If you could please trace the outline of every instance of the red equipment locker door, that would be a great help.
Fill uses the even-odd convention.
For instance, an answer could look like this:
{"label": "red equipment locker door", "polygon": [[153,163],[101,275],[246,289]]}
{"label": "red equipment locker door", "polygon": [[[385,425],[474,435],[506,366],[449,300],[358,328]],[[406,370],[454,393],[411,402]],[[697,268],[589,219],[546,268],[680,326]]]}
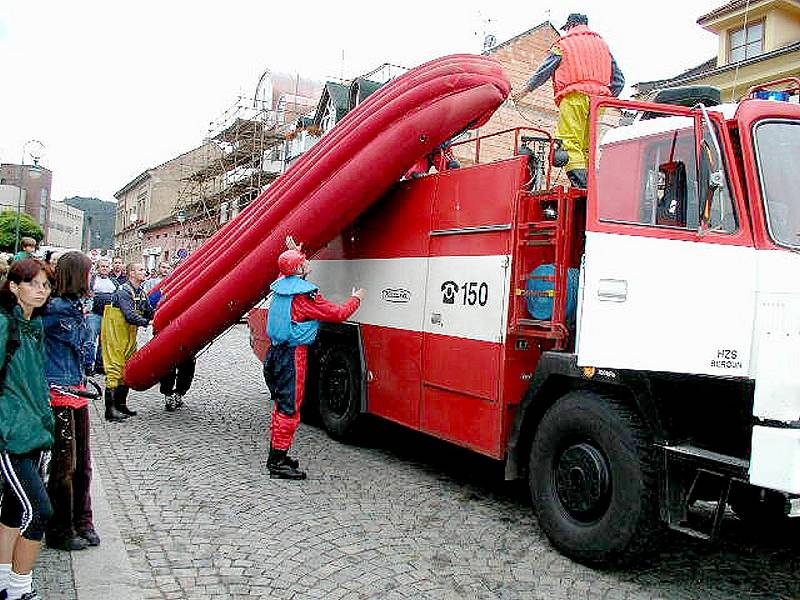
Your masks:
{"label": "red equipment locker door", "polygon": [[499,388],[502,346],[505,336],[510,279],[510,246],[513,200],[518,184],[520,168],[518,160],[447,172],[441,175],[432,222],[423,330],[422,367],[422,401],[420,413],[420,428],[424,431],[499,458],[502,415]]}

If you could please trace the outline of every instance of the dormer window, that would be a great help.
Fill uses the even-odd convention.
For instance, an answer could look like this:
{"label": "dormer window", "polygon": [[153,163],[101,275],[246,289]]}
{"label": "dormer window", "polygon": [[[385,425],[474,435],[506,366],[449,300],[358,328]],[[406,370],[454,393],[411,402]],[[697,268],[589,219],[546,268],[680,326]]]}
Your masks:
{"label": "dormer window", "polygon": [[330,131],[335,126],[336,122],[336,108],[334,103],[332,99],[330,99],[326,107],[325,112],[321,120],[321,128],[323,132]]}
{"label": "dormer window", "polygon": [[764,21],[759,21],[740,28],[729,31],[729,63],[733,63],[748,59],[763,53]]}

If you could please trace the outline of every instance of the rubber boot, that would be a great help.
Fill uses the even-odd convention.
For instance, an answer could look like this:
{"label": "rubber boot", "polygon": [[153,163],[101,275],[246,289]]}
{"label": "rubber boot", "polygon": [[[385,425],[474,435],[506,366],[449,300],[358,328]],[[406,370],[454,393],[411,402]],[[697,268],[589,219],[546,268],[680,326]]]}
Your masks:
{"label": "rubber boot", "polygon": [[294,480],[302,480],[307,478],[306,473],[297,469],[286,462],[287,451],[271,448],[267,463],[268,470],[271,478],[287,479]]}
{"label": "rubber boot", "polygon": [[567,175],[573,187],[576,187],[586,189],[588,184],[588,169],[574,169],[567,172]]}
{"label": "rubber boot", "polygon": [[129,391],[129,386],[121,385],[115,389],[114,398],[114,404],[117,410],[127,416],[133,416],[137,415],[137,411],[129,409],[127,405],[127,398]]}
{"label": "rubber boot", "polygon": [[[294,469],[298,469],[299,465],[299,461],[288,455],[288,453],[284,453],[282,461],[282,464],[287,465]],[[283,452],[272,448],[270,450],[270,457],[277,456],[273,453],[278,452]],[[270,461],[274,459],[270,458],[268,461],[268,466],[270,465]],[[277,458],[273,460],[278,460]]]}
{"label": "rubber boot", "polygon": [[115,390],[111,388],[106,388],[104,393],[105,409],[105,420],[111,422],[117,422],[124,421],[127,417],[126,415],[118,411],[115,406],[114,396]]}

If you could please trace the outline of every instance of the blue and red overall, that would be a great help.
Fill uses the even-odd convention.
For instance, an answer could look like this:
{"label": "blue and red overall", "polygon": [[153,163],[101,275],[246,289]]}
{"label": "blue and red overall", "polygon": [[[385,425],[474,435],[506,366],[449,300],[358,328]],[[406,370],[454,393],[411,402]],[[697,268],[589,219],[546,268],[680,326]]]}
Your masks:
{"label": "blue and red overall", "polygon": [[272,422],[271,447],[277,450],[288,450],[292,444],[300,418],[300,412],[305,394],[308,346],[314,342],[318,334],[320,322],[342,322],[349,318],[359,307],[361,301],[356,297],[352,297],[340,306],[327,300],[319,293],[317,286],[296,275],[278,278],[271,286],[273,294],[268,317],[268,334],[271,344],[264,361],[264,377],[274,403]]}

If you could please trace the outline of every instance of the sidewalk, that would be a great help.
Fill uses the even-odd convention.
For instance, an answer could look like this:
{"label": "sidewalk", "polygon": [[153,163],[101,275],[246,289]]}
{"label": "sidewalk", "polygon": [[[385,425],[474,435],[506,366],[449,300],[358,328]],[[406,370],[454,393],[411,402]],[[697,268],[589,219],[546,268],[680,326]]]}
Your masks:
{"label": "sidewalk", "polygon": [[45,546],[34,572],[34,586],[46,600],[142,600],[142,595],[112,511],[104,492],[100,475],[95,468],[92,484],[92,495],[95,526],[102,539],[101,546],[71,553],[52,550]]}

